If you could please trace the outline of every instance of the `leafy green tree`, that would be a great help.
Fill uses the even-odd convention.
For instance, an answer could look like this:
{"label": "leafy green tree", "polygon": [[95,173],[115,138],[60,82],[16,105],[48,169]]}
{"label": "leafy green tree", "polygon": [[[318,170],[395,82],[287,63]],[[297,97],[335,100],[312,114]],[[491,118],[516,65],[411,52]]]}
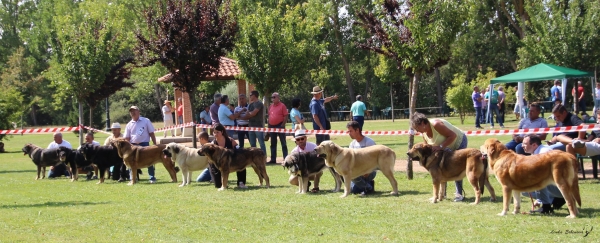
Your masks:
{"label": "leafy green tree", "polygon": [[[8,130],[13,129],[13,122],[17,124],[22,114],[22,107],[23,98],[20,92],[18,92],[15,88],[11,87],[3,87],[0,91],[0,130]],[[0,134],[0,141],[6,138],[6,135]]]}
{"label": "leafy green tree", "polygon": [[315,10],[320,6],[318,1],[310,1],[304,4],[291,5],[279,5],[273,8],[265,7],[259,4],[252,13],[238,14],[240,29],[238,41],[234,53],[240,67],[243,71],[243,76],[246,80],[255,85],[256,89],[269,96],[272,92],[278,91],[283,83],[297,83],[309,72],[311,66],[318,60],[323,49],[323,44],[315,40],[315,36],[319,35],[324,19],[320,12]]}
{"label": "leafy green tree", "polygon": [[191,100],[192,110],[194,110],[195,98],[194,94],[204,77],[208,76],[218,71],[220,58],[225,56],[234,48],[234,39],[237,32],[237,24],[230,11],[230,2],[200,0],[196,1],[186,0],[182,1],[176,0],[168,0],[149,7],[144,13],[148,32],[144,34],[140,29],[136,34],[138,44],[136,51],[142,64],[147,66],[159,63],[167,69],[173,75],[171,81],[174,87],[188,93]]}
{"label": "leafy green tree", "polygon": [[461,124],[464,124],[464,122],[467,112],[473,111],[473,104],[471,96],[473,89],[471,85],[466,82],[465,75],[459,73],[451,82],[453,86],[446,91],[446,100],[449,106],[454,109],[458,113],[461,120]]}
{"label": "leafy green tree", "polygon": [[[419,83],[423,74],[430,72],[435,68],[447,64],[451,55],[450,48],[463,21],[465,12],[461,2],[440,0],[424,1],[405,1],[385,0],[383,4],[383,16],[372,12],[362,11],[358,14],[359,19],[357,23],[371,34],[372,38],[367,39],[358,44],[359,47],[384,55],[396,61],[398,68],[404,70],[412,76],[412,81],[410,87],[410,117],[414,115]],[[407,171],[408,177],[412,180],[412,160],[409,159]],[[410,135],[409,148],[413,146],[414,136]]]}

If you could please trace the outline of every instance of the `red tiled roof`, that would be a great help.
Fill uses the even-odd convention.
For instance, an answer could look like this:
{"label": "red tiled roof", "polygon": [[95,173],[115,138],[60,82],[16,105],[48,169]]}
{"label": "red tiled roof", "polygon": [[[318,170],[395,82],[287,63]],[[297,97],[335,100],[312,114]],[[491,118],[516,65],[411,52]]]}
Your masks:
{"label": "red tiled roof", "polygon": [[[236,61],[232,59],[224,57],[221,57],[220,62],[220,66],[219,70],[217,74],[212,74],[206,77],[203,81],[224,80],[236,80],[235,76],[241,75],[241,71],[238,66]],[[166,75],[159,78],[157,82],[168,82],[171,78],[172,74],[170,73]]]}

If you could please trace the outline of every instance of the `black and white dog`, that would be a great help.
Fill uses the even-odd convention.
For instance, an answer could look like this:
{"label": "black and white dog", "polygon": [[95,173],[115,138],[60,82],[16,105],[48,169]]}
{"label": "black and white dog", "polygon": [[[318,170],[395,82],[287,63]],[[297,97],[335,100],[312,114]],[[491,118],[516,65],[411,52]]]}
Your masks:
{"label": "black and white dog", "polygon": [[290,175],[297,176],[298,180],[299,189],[297,193],[306,193],[308,190],[309,179],[314,178],[315,182],[315,188],[318,188],[318,183],[319,179],[317,175],[328,168],[334,178],[336,185],[333,191],[337,192],[340,190],[342,182],[341,177],[334,169],[326,166],[325,162],[325,158],[318,156],[316,152],[312,151],[313,152],[295,152],[288,155],[285,159],[283,166],[287,169]]}

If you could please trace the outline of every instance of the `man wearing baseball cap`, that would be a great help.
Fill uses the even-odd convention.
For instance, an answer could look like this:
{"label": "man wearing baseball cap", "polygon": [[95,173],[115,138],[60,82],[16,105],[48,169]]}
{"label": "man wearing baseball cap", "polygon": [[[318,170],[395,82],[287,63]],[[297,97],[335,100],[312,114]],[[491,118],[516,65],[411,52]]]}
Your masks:
{"label": "man wearing baseball cap", "polygon": [[[323,91],[319,86],[314,86],[312,91],[313,97],[309,105],[310,109],[313,119],[313,130],[327,130],[331,129],[327,127],[327,117],[325,108],[324,104],[330,102],[331,100],[338,99],[338,96],[336,95],[322,99]],[[327,134],[316,134],[316,145],[320,144],[322,141],[329,140],[330,136]]]}
{"label": "man wearing baseball cap", "polygon": [[[141,146],[149,146],[149,140],[151,139],[154,145],[157,145],[156,140],[154,132],[154,128],[150,120],[144,117],[141,117],[139,108],[136,106],[131,106],[129,110],[130,115],[132,119],[126,126],[125,132],[123,137],[128,140],[131,144]],[[155,173],[155,169],[153,165],[148,168],[148,173],[150,177],[150,183],[152,184],[156,182]]]}

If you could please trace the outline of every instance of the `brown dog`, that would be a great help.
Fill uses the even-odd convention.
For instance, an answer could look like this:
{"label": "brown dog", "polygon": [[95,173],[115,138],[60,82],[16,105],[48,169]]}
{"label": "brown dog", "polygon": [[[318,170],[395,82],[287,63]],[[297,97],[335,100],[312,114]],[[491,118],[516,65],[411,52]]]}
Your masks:
{"label": "brown dog", "polygon": [[261,187],[264,178],[267,188],[271,185],[266,170],[266,154],[261,149],[257,148],[231,149],[226,149],[214,144],[208,143],[210,144],[204,144],[198,151],[199,155],[208,157],[208,162],[215,165],[221,173],[222,187],[217,190],[221,191],[227,189],[228,177],[230,173],[243,170],[250,165],[259,177],[260,185]]}
{"label": "brown dog", "polygon": [[462,180],[466,176],[474,189],[476,197],[474,204],[478,204],[484,191],[484,184],[488,189],[491,196],[491,201],[496,201],[495,192],[488,179],[487,163],[482,162],[482,153],[476,149],[468,148],[450,152],[444,151],[433,152],[433,147],[425,143],[417,143],[406,154],[411,158],[418,159],[420,165],[428,170],[433,180],[433,194],[432,203],[436,203],[438,199],[443,200],[445,192],[446,181]]}
{"label": "brown dog", "polygon": [[173,163],[170,158],[163,156],[163,151],[166,147],[166,145],[162,144],[144,147],[132,145],[130,142],[124,139],[113,140],[112,145],[117,148],[118,154],[123,160],[125,164],[132,171],[131,180],[127,185],[132,185],[136,183],[137,179],[136,170],[142,168],[146,168],[158,163],[162,163],[171,176],[171,182],[177,182],[176,175],[176,171]]}
{"label": "brown dog", "polygon": [[514,209],[513,214],[518,214],[520,211],[520,192],[528,192],[541,189],[550,184],[556,184],[567,203],[570,215],[566,218],[575,218],[578,212],[575,202],[581,207],[581,201],[577,175],[579,166],[575,157],[568,153],[556,150],[541,154],[528,156],[519,155],[512,151],[507,149],[503,144],[496,139],[491,138],[486,140],[484,144],[480,147],[482,154],[487,155],[491,167],[503,188],[503,211],[498,215],[503,216],[507,214],[511,193],[514,198]]}
{"label": "brown dog", "polygon": [[351,180],[365,174],[370,173],[376,169],[380,170],[390,182],[393,190],[390,194],[394,195],[398,195],[397,182],[393,175],[396,155],[392,149],[382,145],[376,145],[358,149],[343,148],[335,144],[331,141],[323,141],[315,150],[318,154],[326,156],[326,165],[335,169],[344,179],[344,194],[340,197],[345,197],[349,195],[350,191],[350,186]]}

